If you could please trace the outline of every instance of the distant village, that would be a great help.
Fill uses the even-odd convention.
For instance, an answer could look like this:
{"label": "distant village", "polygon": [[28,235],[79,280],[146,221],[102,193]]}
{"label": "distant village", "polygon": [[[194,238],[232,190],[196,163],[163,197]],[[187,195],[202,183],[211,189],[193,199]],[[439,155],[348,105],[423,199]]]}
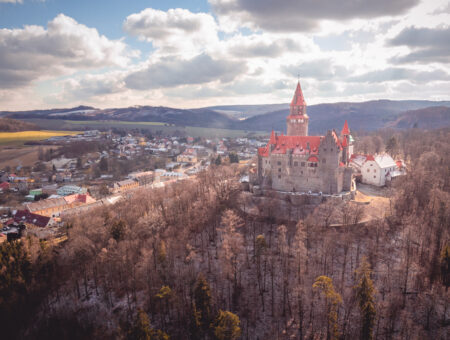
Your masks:
{"label": "distant village", "polygon": [[[257,148],[264,144],[261,140],[245,138],[217,138],[213,139],[186,137],[150,137],[137,133],[128,133],[120,135],[112,132],[101,132],[97,130],[90,130],[74,136],[51,137],[41,143],[45,147],[39,156],[39,161],[32,167],[18,166],[14,168],[7,167],[0,172],[0,205],[2,229],[0,235],[0,242],[20,238],[26,232],[44,238],[56,235],[67,217],[104,205],[112,204],[124,198],[126,193],[143,187],[156,188],[194,176],[211,164],[246,163],[256,154]],[[97,145],[99,150],[90,150],[93,145]],[[73,153],[74,157],[66,156]],[[61,150],[67,151],[62,154]]]}

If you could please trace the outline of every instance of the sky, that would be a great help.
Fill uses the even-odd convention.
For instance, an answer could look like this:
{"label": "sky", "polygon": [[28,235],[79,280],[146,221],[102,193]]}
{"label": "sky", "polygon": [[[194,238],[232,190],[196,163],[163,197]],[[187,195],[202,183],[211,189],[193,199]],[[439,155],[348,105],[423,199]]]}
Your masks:
{"label": "sky", "polygon": [[76,0],[0,0],[0,111],[70,107],[84,105],[105,108],[145,105],[190,108],[217,105],[288,103],[292,98],[297,80],[300,80],[307,104],[331,102],[388,99],[450,100],[450,0],[217,0]]}

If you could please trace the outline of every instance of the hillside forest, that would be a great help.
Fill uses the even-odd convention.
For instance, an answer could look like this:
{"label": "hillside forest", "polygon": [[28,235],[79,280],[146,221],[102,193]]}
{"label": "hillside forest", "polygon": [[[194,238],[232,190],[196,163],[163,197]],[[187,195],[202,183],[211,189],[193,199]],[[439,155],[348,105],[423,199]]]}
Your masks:
{"label": "hillside forest", "polygon": [[[408,174],[392,185],[389,210],[379,218],[360,225],[365,206],[349,203],[334,204],[326,203],[316,207],[306,218],[295,222],[277,219],[266,212],[277,210],[277,201],[259,207],[268,217],[244,214],[242,206],[246,204],[238,179],[246,170],[233,165],[214,166],[198,175],[196,179],[152,191],[142,191],[113,206],[75,217],[67,226],[68,241],[58,244],[29,237],[21,242],[3,243],[0,249],[0,316],[2,339],[267,339],[447,339],[449,330],[450,243],[449,238],[450,210],[450,129],[430,130],[411,129],[402,132],[382,131],[358,137],[357,149],[362,152],[388,151],[408,161]],[[340,221],[338,227],[329,223],[331,216]]]}

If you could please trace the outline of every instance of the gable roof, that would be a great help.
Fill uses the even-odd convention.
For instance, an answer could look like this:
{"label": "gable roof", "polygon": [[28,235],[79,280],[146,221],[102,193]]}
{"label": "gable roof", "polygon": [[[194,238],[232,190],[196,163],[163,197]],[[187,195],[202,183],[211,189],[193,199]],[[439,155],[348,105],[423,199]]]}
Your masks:
{"label": "gable roof", "polygon": [[383,154],[375,156],[375,160],[376,162],[381,168],[396,167],[396,163],[395,162],[390,155],[386,154]]}
{"label": "gable roof", "polygon": [[23,222],[28,224],[32,224],[36,226],[41,228],[46,227],[50,220],[50,217],[35,214],[25,210],[18,210],[13,217],[14,221],[18,223]]}
{"label": "gable roof", "polygon": [[47,198],[49,199],[41,200],[36,202],[30,203],[26,205],[28,210],[31,212],[38,211],[51,208],[59,207],[61,208],[67,205],[66,199],[62,198],[51,198],[53,199]]}

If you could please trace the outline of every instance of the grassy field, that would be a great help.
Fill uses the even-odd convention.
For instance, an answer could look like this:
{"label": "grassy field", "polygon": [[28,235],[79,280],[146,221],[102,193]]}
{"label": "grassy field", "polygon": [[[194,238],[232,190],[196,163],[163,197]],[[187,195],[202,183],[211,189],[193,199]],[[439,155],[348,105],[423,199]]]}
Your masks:
{"label": "grassy field", "polygon": [[140,129],[149,130],[155,134],[169,135],[178,132],[184,133],[185,135],[195,137],[216,138],[229,137],[243,137],[249,135],[269,135],[265,132],[259,132],[239,130],[200,127],[182,126],[168,126],[164,123],[158,122],[142,122],[120,121],[80,121],[49,119],[26,119],[26,120],[34,123],[43,129],[52,130],[83,130],[104,128],[133,129]]}
{"label": "grassy field", "polygon": [[7,145],[22,144],[25,142],[29,141],[42,140],[57,136],[74,135],[78,134],[81,132],[73,131],[55,131],[44,130],[40,131],[32,131],[10,132],[0,132],[0,145]]}

